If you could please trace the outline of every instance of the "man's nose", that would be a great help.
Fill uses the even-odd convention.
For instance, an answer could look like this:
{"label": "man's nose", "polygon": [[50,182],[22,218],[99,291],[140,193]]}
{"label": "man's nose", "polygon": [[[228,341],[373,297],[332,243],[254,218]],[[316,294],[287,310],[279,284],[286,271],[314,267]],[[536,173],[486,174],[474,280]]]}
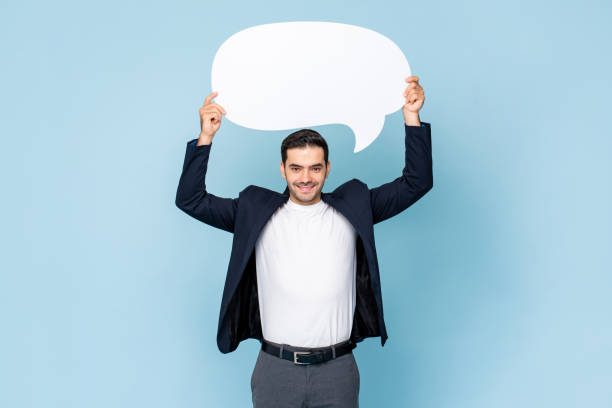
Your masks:
{"label": "man's nose", "polygon": [[306,184],[310,183],[313,180],[309,171],[306,170],[302,172],[302,173],[300,176],[300,182]]}

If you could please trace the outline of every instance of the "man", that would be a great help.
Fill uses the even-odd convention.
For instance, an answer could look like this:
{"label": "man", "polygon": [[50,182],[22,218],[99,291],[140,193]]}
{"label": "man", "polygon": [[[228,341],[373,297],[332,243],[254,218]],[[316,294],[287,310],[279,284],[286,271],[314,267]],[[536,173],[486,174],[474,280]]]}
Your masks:
{"label": "man", "polygon": [[254,407],[358,407],[359,371],[352,352],[357,343],[368,337],[381,337],[382,346],[387,339],[373,229],[373,225],[399,213],[421,198],[433,186],[430,125],[420,121],[419,112],[426,98],[417,76],[409,76],[404,92],[405,164],[401,177],[373,189],[357,179],[350,180],[329,193],[323,193],[322,188],[330,170],[327,144],[318,132],[307,128],[293,133],[282,141],[280,171],[288,186],[282,194],[262,187],[248,186],[234,199],[218,197],[206,191],[205,176],[213,137],[219,129],[225,109],[211,100],[218,94],[209,94],[200,110],[200,138],[189,141],[176,197],[176,205],[189,215],[212,226],[234,233],[232,248],[220,311],[217,341],[220,352],[228,353],[236,349],[240,342],[248,338],[258,339],[262,344],[251,378],[252,399]]}

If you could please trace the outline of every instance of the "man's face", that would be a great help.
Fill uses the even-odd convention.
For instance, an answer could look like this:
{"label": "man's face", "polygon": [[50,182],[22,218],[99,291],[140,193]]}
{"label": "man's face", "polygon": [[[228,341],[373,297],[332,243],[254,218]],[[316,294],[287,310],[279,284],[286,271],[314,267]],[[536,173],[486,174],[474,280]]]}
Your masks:
{"label": "man's face", "polygon": [[320,193],[330,170],[329,161],[326,164],[324,160],[324,151],[322,147],[308,145],[304,147],[286,149],[287,156],[285,164],[281,161],[280,166],[282,177],[286,179],[290,194],[290,199],[299,204],[306,205],[314,204],[320,200]]}

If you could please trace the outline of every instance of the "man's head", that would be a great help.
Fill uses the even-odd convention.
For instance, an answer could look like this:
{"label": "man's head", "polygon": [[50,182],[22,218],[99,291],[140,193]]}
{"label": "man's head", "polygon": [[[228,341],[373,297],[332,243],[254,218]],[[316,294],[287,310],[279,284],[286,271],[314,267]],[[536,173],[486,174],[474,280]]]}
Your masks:
{"label": "man's head", "polygon": [[320,200],[320,194],[330,170],[330,164],[328,160],[328,146],[323,137],[316,131],[309,129],[302,129],[291,134],[284,139],[281,145],[281,158],[280,169],[282,177],[286,179],[290,194],[290,199],[299,204],[306,205],[314,204]]}

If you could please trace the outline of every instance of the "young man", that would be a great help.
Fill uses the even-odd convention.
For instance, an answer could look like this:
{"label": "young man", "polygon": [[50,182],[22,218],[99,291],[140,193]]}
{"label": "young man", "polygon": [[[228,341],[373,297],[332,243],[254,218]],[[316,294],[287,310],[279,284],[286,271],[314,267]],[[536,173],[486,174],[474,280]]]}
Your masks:
{"label": "young man", "polygon": [[426,98],[417,76],[410,76],[404,92],[405,165],[401,177],[373,189],[357,179],[350,180],[329,193],[323,193],[322,188],[330,170],[327,144],[317,131],[305,129],[292,133],[282,142],[280,170],[288,185],[283,194],[253,185],[242,190],[237,198],[221,198],[206,191],[205,178],[212,140],[219,128],[225,109],[212,101],[217,92],[209,94],[200,110],[201,135],[188,143],[176,197],[176,205],[189,215],[201,221],[234,234],[231,255],[222,299],[216,343],[222,353],[228,353],[236,349],[242,340],[254,337],[262,343],[251,377],[252,400],[255,407],[358,407],[359,372],[352,350],[357,343],[368,337],[381,337],[382,346],[387,339],[373,229],[373,225],[399,213],[421,198],[433,186],[430,125],[420,121],[418,113]]}

